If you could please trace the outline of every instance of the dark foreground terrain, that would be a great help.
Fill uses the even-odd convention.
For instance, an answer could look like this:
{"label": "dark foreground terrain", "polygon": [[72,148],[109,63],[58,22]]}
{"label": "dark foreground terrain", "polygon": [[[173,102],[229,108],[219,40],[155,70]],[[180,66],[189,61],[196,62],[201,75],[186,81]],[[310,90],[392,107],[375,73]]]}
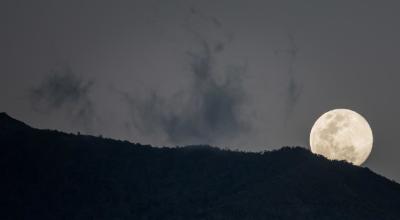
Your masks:
{"label": "dark foreground terrain", "polygon": [[0,117],[0,161],[1,165],[0,194],[1,205],[0,219],[36,219],[40,220],[83,219],[105,220],[126,219],[251,219],[358,219],[367,220],[400,219],[400,185],[374,173],[366,168],[356,167],[346,163],[330,161],[312,154],[308,150],[301,148],[288,148],[266,153],[248,153],[227,151],[205,146],[191,146],[180,148],[157,148],[126,142],[88,136],[67,134],[55,131],[33,129],[1,112]]}

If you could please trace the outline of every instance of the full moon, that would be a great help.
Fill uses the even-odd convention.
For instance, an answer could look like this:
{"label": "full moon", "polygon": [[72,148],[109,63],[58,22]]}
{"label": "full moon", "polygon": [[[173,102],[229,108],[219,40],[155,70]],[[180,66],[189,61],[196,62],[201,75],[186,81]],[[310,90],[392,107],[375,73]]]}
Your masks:
{"label": "full moon", "polygon": [[331,160],[344,160],[355,165],[361,165],[368,157],[372,149],[373,143],[373,136],[371,128],[365,118],[359,114],[351,110],[345,109],[335,109],[325,113],[317,119],[310,132],[310,146],[313,153],[321,155]]}

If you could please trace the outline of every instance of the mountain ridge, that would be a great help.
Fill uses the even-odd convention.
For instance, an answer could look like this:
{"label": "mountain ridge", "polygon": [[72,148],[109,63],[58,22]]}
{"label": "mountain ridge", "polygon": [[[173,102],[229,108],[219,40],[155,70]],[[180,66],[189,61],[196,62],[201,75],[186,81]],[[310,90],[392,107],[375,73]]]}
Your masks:
{"label": "mountain ridge", "polygon": [[0,212],[1,219],[368,219],[400,219],[400,185],[363,167],[357,167],[342,161],[330,161],[301,147],[285,147],[278,150],[260,153],[225,150],[205,145],[173,148],[164,147],[160,148],[133,143],[92,136],[68,134],[56,131],[35,129],[7,115],[0,114],[0,160],[2,164],[3,181],[0,189],[5,206],[4,211]]}
{"label": "mountain ridge", "polygon": [[0,112],[0,133],[2,130],[7,131],[16,131],[18,130],[30,128],[31,127],[22,122],[10,116],[6,113],[4,112]]}

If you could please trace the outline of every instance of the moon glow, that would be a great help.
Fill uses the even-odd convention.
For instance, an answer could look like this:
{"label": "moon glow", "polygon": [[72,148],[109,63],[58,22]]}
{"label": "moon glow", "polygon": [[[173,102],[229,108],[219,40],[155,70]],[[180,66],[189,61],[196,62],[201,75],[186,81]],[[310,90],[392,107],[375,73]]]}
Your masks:
{"label": "moon glow", "polygon": [[310,146],[313,153],[321,155],[331,160],[344,160],[355,165],[361,165],[368,157],[372,149],[373,143],[373,136],[371,128],[365,118],[359,114],[351,110],[345,109],[335,109],[325,113],[317,119],[311,130],[310,137]]}

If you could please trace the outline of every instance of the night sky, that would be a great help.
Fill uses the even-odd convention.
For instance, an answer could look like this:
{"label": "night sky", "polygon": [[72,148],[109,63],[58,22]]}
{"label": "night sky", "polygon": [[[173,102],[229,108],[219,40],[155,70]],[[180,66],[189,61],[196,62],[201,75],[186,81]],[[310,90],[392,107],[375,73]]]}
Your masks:
{"label": "night sky", "polygon": [[144,0],[140,1],[62,1],[46,0],[34,1],[2,0],[0,4],[0,74],[0,110],[35,127],[55,129],[74,133],[78,132],[161,146],[196,144],[208,144],[247,151],[259,151],[275,149],[284,146],[309,146],[309,132],[315,120],[326,111],[336,108],[349,108],[362,114],[369,122],[374,134],[374,149],[364,165],[389,178],[400,182],[398,134],[399,120],[400,69],[398,52],[400,48],[400,4],[396,1],[231,1]]}

